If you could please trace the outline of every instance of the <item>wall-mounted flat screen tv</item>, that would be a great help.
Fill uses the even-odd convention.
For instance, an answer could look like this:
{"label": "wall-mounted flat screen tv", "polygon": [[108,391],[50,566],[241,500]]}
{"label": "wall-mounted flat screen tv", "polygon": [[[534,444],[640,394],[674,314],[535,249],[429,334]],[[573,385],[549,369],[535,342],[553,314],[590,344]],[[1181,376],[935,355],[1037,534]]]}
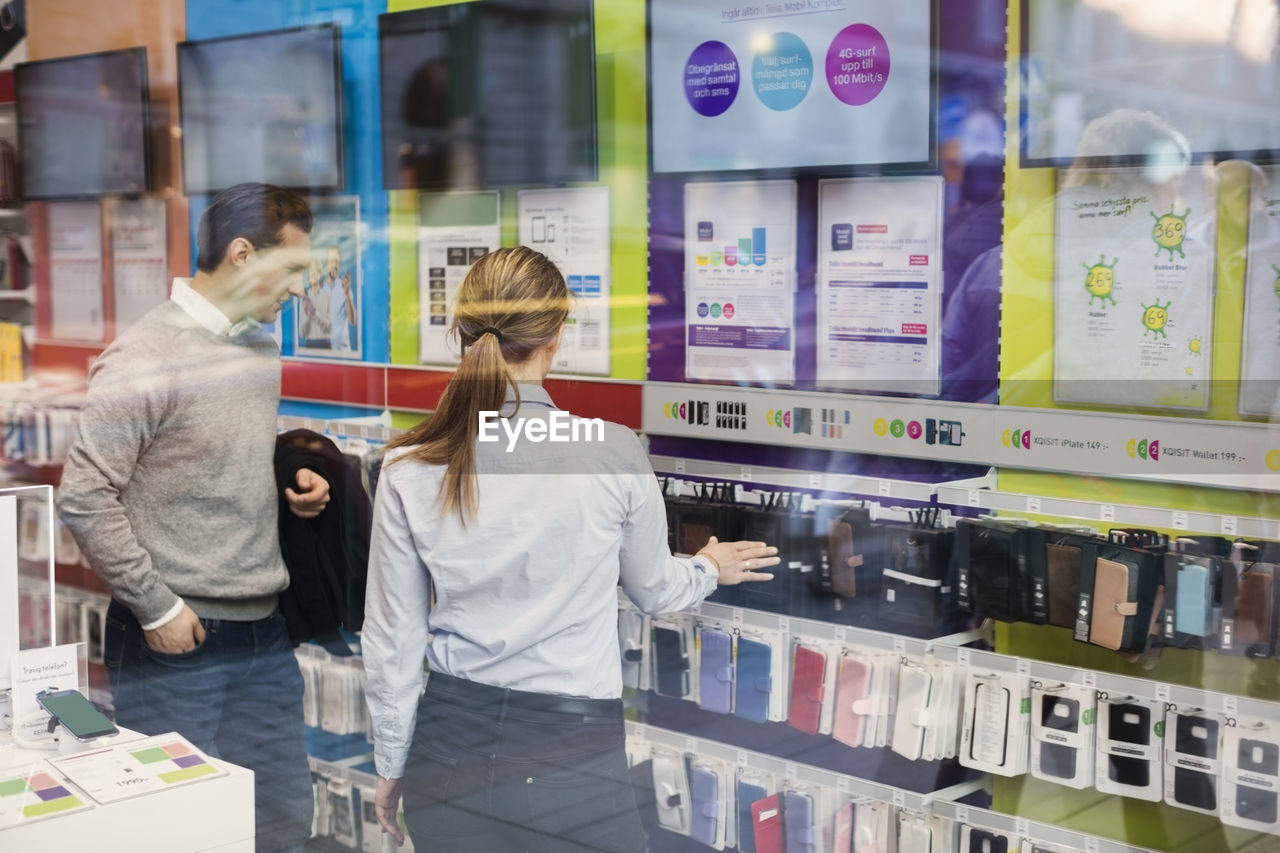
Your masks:
{"label": "wall-mounted flat screen tv", "polygon": [[336,25],[324,25],[180,43],[178,53],[184,181],[188,195],[213,193],[242,182],[255,181],[308,190],[337,190],[343,186],[342,94],[340,32]]}
{"label": "wall-mounted flat screen tv", "polygon": [[480,0],[379,16],[379,39],[384,185],[388,189],[435,189],[492,187],[511,184],[540,185],[590,181],[597,179],[596,110],[592,0]]}
{"label": "wall-mounted flat screen tv", "polygon": [[1176,166],[1181,162],[1238,158],[1264,164],[1280,161],[1280,10],[1275,3],[1194,2],[1172,5],[1122,0],[1023,0],[1021,8],[1022,90],[1020,122],[1022,166]]}
{"label": "wall-mounted flat screen tv", "polygon": [[32,201],[144,193],[149,185],[148,92],[146,49],[139,47],[122,50],[23,63],[14,68],[23,197]]}

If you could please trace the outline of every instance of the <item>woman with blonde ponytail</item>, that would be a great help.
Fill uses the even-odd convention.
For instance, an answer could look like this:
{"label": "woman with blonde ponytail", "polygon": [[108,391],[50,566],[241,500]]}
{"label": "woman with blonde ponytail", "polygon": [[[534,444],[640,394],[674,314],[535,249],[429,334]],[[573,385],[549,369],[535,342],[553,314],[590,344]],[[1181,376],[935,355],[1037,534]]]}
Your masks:
{"label": "woman with blonde ponytail", "polygon": [[[556,265],[535,250],[520,247],[495,251],[475,262],[459,288],[452,329],[462,346],[462,359],[433,416],[394,441],[378,484],[362,640],[378,776],[375,806],[380,825],[401,845],[405,837],[395,818],[403,797],[405,821],[417,851],[642,851],[646,847],[624,753],[621,665],[616,626],[617,586],[647,613],[673,612],[695,605],[719,585],[769,579],[777,550],[759,542],[712,542],[693,558],[676,558],[667,547],[665,509],[658,485],[638,436],[621,425],[578,418],[557,409],[541,385],[553,362],[570,308],[570,294]],[[424,656],[431,675],[422,691]]]}

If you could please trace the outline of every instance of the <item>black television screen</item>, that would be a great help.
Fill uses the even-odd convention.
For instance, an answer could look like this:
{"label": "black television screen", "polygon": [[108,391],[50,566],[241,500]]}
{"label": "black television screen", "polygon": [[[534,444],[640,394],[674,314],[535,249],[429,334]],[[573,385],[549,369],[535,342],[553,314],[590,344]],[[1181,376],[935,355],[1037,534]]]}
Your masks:
{"label": "black television screen", "polygon": [[253,181],[311,190],[341,189],[343,182],[341,57],[339,28],[334,24],[179,43],[178,54],[184,181],[188,195],[212,193],[242,182]]}
{"label": "black television screen", "polygon": [[1022,81],[1021,113],[1023,166],[1155,166],[1192,160],[1241,158],[1261,163],[1280,160],[1280,50],[1276,50],[1280,13],[1274,3],[1231,3],[1169,4],[1120,0],[1021,0]]}
{"label": "black television screen", "polygon": [[14,71],[23,195],[29,200],[44,200],[141,193],[148,189],[148,98],[146,49],[137,48],[17,64]]}
{"label": "black television screen", "polygon": [[596,180],[597,171],[592,0],[480,0],[379,16],[379,39],[384,185],[387,189],[481,188],[512,184],[551,184]]}

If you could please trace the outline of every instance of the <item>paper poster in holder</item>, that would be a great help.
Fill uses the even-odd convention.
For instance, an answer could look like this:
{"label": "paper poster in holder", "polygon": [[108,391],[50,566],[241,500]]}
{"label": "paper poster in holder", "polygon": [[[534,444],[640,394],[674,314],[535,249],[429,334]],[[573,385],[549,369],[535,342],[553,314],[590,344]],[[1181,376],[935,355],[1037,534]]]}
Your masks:
{"label": "paper poster in holder", "polygon": [[[55,524],[53,489],[50,485],[0,489],[0,720],[10,715],[11,666],[21,651],[52,646],[56,641],[54,585],[54,546]],[[8,729],[9,719],[0,724],[0,730]]]}

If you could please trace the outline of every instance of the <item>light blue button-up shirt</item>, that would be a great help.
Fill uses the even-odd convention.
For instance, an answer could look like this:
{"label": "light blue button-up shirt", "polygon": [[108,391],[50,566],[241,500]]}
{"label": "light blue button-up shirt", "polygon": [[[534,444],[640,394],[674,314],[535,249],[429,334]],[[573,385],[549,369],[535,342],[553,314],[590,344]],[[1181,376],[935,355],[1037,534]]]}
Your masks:
{"label": "light blue button-up shirt", "polygon": [[[432,670],[495,686],[566,696],[617,699],[622,689],[616,610],[618,582],[632,601],[646,613],[676,612],[698,603],[715,589],[718,573],[706,558],[676,558],[669,552],[664,498],[637,435],[619,425],[605,422],[602,441],[537,442],[524,435],[508,450],[508,434],[498,427],[499,441],[477,443],[478,511],[463,524],[455,514],[441,517],[439,491],[445,467],[398,459],[407,449],[389,453],[377,489],[362,640],[378,773],[385,778],[401,777],[412,737],[423,677],[423,655]],[[521,406],[507,421],[510,426],[522,418],[550,423],[556,408],[541,385],[520,384]]]}

